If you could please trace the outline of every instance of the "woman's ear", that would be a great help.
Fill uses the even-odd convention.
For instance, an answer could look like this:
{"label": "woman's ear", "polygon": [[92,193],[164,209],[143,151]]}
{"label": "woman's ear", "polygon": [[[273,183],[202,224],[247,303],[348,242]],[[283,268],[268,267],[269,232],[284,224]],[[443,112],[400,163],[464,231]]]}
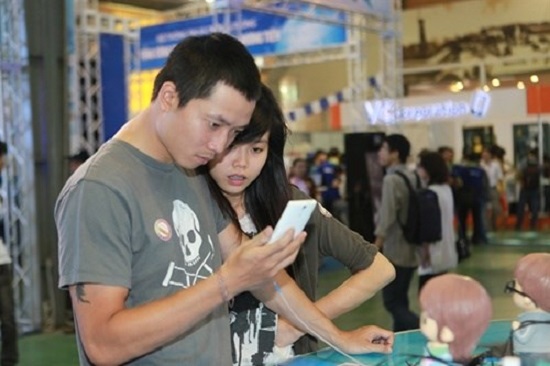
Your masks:
{"label": "woman's ear", "polygon": [[448,344],[453,342],[454,340],[454,333],[446,326],[444,326],[441,331],[440,336],[441,341]]}

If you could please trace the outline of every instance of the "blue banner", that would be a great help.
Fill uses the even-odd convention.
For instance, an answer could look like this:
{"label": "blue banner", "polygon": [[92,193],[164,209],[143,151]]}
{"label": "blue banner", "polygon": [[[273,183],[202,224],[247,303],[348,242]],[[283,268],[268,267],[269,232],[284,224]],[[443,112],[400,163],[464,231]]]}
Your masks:
{"label": "blue banner", "polygon": [[101,33],[100,38],[101,70],[101,79],[102,85],[101,89],[104,138],[104,142],[112,137],[128,119],[128,103],[126,81],[124,66],[124,41],[122,35],[109,34]]}
{"label": "blue banner", "polygon": [[[225,14],[216,14],[209,16],[151,26],[142,28],[140,40],[141,44],[141,70],[160,68],[164,65],[165,60],[172,49],[177,43],[187,36],[203,34],[219,30],[223,24],[228,23],[230,27],[223,29],[241,40],[254,56],[292,53],[317,49],[340,45],[347,42],[346,31],[344,25],[323,23],[284,16],[248,10],[243,10],[230,13],[230,18],[227,23],[224,18]],[[332,16],[335,22],[342,21],[342,12],[310,6],[311,17],[321,16],[325,19]],[[308,5],[302,5],[306,7],[301,11],[308,11]]]}

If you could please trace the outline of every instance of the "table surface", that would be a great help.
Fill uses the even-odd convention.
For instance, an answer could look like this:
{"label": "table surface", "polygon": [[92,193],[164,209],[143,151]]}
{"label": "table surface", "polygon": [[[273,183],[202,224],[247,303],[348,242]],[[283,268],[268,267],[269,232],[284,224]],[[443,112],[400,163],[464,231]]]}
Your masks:
{"label": "table surface", "polygon": [[[392,354],[384,354],[376,353],[357,355],[352,355],[353,359],[347,357],[342,355],[336,351],[328,348],[323,349],[317,352],[296,357],[283,364],[285,366],[298,366],[319,365],[324,366],[337,365],[341,366],[348,365],[355,365],[378,366],[389,365],[393,366],[401,365],[410,366],[418,364],[421,358],[424,353],[424,349],[427,341],[424,335],[418,330],[402,332],[396,332],[394,346]],[[474,354],[477,355],[489,350],[493,346],[503,345],[507,340],[510,334],[511,326],[511,320],[495,320],[490,323],[488,328],[480,340]]]}

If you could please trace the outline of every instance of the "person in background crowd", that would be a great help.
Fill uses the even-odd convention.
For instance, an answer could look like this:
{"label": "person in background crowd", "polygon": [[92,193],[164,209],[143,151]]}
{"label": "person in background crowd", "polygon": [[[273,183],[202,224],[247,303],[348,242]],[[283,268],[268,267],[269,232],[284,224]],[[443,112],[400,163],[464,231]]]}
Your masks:
{"label": "person in background crowd", "polygon": [[333,182],[338,173],[338,166],[332,164],[328,159],[328,154],[320,149],[315,155],[314,160],[314,166],[312,166],[312,173],[309,175],[319,184],[317,184],[321,199],[321,203],[331,212],[331,206],[333,201],[338,198],[335,195],[339,196],[338,189],[334,190]]}
{"label": "person in background crowd", "polygon": [[503,190],[503,173],[501,165],[494,155],[493,152],[493,146],[490,147],[484,147],[481,156],[480,166],[485,170],[487,176],[489,188],[489,194],[488,201],[486,205],[485,226],[487,231],[497,230],[497,219],[502,213],[500,197]]}
{"label": "person in background crowd", "polygon": [[420,155],[420,159],[417,170],[420,177],[427,182],[428,188],[436,192],[441,212],[441,217],[442,237],[440,241],[433,243],[425,243],[420,249],[420,265],[418,270],[419,276],[419,292],[430,278],[432,278],[446,273],[457,266],[458,262],[458,255],[456,250],[454,228],[453,222],[454,218],[454,209],[452,192],[448,182],[449,171],[443,158],[439,153],[433,152],[426,152]]}
{"label": "person in background crowd", "polygon": [[[253,236],[266,225],[274,225],[289,199],[303,199],[308,197],[295,187],[291,186],[286,178],[282,157],[288,131],[283,114],[272,92],[264,85],[262,98],[257,103],[250,125],[240,134],[227,152],[216,157],[208,166],[207,178],[212,195],[226,214],[241,231],[243,236]],[[392,265],[376,248],[333,218],[320,204],[312,215],[306,228],[308,235],[296,261],[287,270],[311,301],[316,301],[315,306],[330,318],[334,318],[358,306],[392,280],[394,273]],[[248,293],[243,293],[235,298],[230,308],[233,349],[233,362],[237,365],[247,365],[276,364],[294,353],[301,354],[317,350],[317,340],[310,335],[306,335],[285,319]],[[321,258],[327,256],[334,257],[348,268],[352,274],[350,278],[325,296],[317,300],[318,270]]]}
{"label": "person in background crowd", "polygon": [[394,172],[400,171],[407,176],[412,185],[416,186],[416,179],[413,173],[407,170],[405,164],[410,153],[410,144],[407,138],[399,133],[386,136],[378,154],[380,164],[386,168],[386,174],[383,179],[382,192],[382,198],[377,225],[375,231],[376,238],[375,244],[395,267],[396,275],[395,279],[383,289],[383,300],[385,309],[393,316],[393,331],[401,331],[419,328],[419,317],[409,307],[408,291],[413,275],[419,264],[416,246],[407,242],[400,223],[405,222],[407,218],[409,192],[404,180]]}
{"label": "person in background crowd", "polygon": [[342,163],[342,154],[341,154],[339,149],[338,148],[333,146],[329,150],[327,154],[327,161],[331,164],[335,166],[340,166]]}
{"label": "person in background crowd", "polygon": [[[7,246],[5,240],[3,209],[3,203],[0,196],[0,213],[1,217],[0,222],[0,319],[1,347],[0,366],[12,366],[17,364],[19,359],[18,340],[17,323],[15,317],[15,305],[13,287],[13,271],[12,260],[10,250]],[[0,172],[5,168],[8,150],[6,142],[0,141]],[[0,188],[2,183],[0,174]]]}
{"label": "person in background crowd", "polygon": [[529,208],[530,214],[530,229],[535,230],[537,225],[540,208],[540,201],[541,187],[540,182],[542,170],[541,166],[538,161],[538,149],[531,149],[528,153],[526,160],[521,165],[518,170],[517,179],[520,185],[520,189],[519,198],[517,206],[517,215],[516,230],[522,230],[526,206]]}
{"label": "person in background crowd", "polygon": [[319,199],[316,185],[312,178],[308,174],[308,168],[306,159],[302,158],[296,158],[293,162],[290,171],[289,177],[290,183],[296,186],[296,187],[307,195],[315,199]]}
{"label": "person in background crowd", "polygon": [[444,160],[449,169],[449,171],[454,163],[454,151],[451,147],[447,146],[440,146],[437,151],[442,157]]}
{"label": "person in background crowd", "polygon": [[[477,155],[473,153],[469,153],[465,150],[463,156],[463,160],[461,164],[454,165],[451,173],[456,184],[454,188],[456,209],[458,221],[458,235],[459,239],[474,244],[488,244],[484,223],[483,214],[488,195],[488,182],[487,175],[483,169],[479,166]],[[467,220],[471,212],[473,224],[471,239],[469,238]]]}

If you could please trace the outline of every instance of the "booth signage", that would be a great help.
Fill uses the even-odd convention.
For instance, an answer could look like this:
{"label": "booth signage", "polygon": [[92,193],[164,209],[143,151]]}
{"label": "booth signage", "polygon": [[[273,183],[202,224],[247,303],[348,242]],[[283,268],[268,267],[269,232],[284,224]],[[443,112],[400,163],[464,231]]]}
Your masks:
{"label": "booth signage", "polygon": [[484,91],[478,90],[472,94],[469,102],[463,101],[447,101],[417,106],[401,106],[397,101],[390,99],[385,99],[365,102],[364,105],[370,124],[394,124],[400,122],[417,122],[422,121],[453,118],[468,115],[472,115],[475,117],[482,117],[487,113],[490,103],[490,95]]}
{"label": "booth signage", "polygon": [[[219,13],[209,16],[156,25],[142,28],[140,36],[141,66],[142,70],[156,69],[162,67],[168,55],[175,45],[184,38],[188,36],[203,34],[215,31],[227,31],[240,39],[254,56],[263,56],[273,54],[285,54],[323,48],[345,44],[347,40],[345,27],[341,25],[328,24],[249,10],[240,10],[229,14]],[[311,6],[312,16],[319,13],[326,18],[333,13],[335,17],[342,17],[341,12],[329,9],[323,9],[309,5],[302,5],[306,7]]]}

